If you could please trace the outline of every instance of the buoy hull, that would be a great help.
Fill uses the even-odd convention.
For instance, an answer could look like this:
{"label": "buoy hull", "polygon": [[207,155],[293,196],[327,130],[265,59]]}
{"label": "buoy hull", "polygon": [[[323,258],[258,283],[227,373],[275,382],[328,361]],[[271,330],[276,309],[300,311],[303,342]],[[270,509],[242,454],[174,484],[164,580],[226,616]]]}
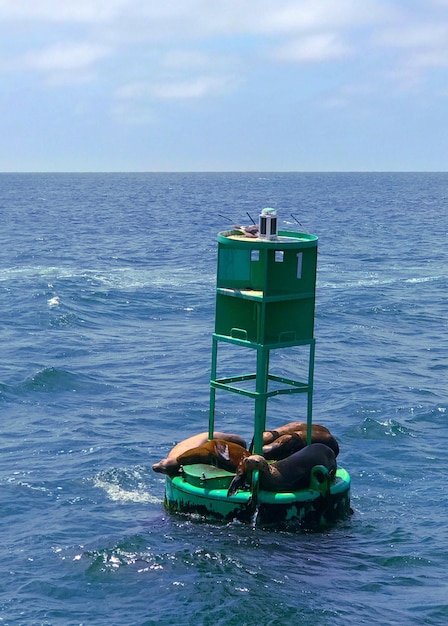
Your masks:
{"label": "buoy hull", "polygon": [[234,495],[227,497],[227,491],[234,474],[208,466],[197,465],[188,467],[185,476],[166,477],[165,506],[172,513],[191,514],[214,520],[252,522],[262,526],[276,526],[292,524],[296,526],[311,527],[326,525],[347,518],[350,514],[350,476],[346,470],[339,468],[335,479],[329,484],[287,493],[279,493],[261,490],[254,497],[250,491],[240,491]]}

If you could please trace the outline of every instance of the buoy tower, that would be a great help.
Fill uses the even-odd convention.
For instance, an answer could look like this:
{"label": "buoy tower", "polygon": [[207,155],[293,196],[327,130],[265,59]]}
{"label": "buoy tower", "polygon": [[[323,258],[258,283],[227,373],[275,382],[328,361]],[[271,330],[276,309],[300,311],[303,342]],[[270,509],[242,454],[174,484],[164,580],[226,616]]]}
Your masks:
{"label": "buoy tower", "polygon": [[[280,234],[264,238],[255,238],[220,232],[218,236],[218,261],[215,330],[213,335],[210,400],[210,433],[214,428],[215,390],[220,389],[254,398],[254,436],[253,451],[257,454],[262,454],[262,435],[266,428],[267,399],[279,394],[307,393],[307,418],[308,430],[311,435],[315,340],[313,336],[314,321],[317,250],[317,237],[313,235],[302,235],[280,232]],[[280,378],[270,373],[269,366],[271,351],[294,346],[303,346],[308,352],[308,375],[306,381],[298,381],[288,378]],[[218,348],[221,342],[235,344],[256,352],[256,372],[225,378],[217,378]],[[240,386],[248,381],[254,381],[254,390],[249,390]]]}

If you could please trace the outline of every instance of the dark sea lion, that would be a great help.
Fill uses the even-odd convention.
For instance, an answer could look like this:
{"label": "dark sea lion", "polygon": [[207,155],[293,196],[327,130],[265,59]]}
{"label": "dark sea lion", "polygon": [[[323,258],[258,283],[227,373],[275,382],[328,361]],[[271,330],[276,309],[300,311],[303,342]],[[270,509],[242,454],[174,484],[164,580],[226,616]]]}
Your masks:
{"label": "dark sea lion", "polygon": [[[304,448],[307,444],[306,425],[304,431],[297,431],[283,435],[276,439],[271,443],[263,446],[263,456],[268,460],[280,460]],[[336,456],[339,454],[339,446],[336,440],[326,428],[320,427],[323,429],[315,429],[313,424],[311,443],[322,443],[328,446],[332,449]]]}
{"label": "dark sea lion", "polygon": [[309,487],[312,468],[317,465],[325,466],[328,470],[331,477],[335,477],[337,466],[335,453],[326,444],[316,443],[310,445],[282,460],[270,463],[261,455],[251,455],[245,458],[241,462],[236,475],[229,487],[227,495],[234,495],[247,481],[251,473],[255,470],[259,470],[259,487],[263,490],[278,492],[289,492]]}
{"label": "dark sea lion", "polygon": [[[172,448],[167,457],[152,465],[153,471],[171,476],[175,476],[179,471],[179,464],[176,458],[188,450],[199,447],[207,441],[208,441],[208,430],[181,441]],[[214,438],[232,442],[240,445],[245,448],[246,447],[246,443],[244,439],[238,435],[231,433],[227,433],[216,431],[213,434]]]}
{"label": "dark sea lion", "polygon": [[212,465],[231,472],[235,472],[243,458],[250,456],[250,454],[245,447],[235,443],[221,439],[213,439],[207,441],[200,446],[189,450],[177,457],[178,464],[182,466],[198,463],[202,463]]}

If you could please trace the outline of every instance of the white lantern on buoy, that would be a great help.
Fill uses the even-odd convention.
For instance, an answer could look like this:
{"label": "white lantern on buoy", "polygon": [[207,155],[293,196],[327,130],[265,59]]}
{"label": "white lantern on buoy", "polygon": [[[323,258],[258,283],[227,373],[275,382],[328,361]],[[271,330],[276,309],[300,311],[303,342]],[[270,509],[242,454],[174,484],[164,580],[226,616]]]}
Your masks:
{"label": "white lantern on buoy", "polygon": [[264,239],[273,240],[277,239],[277,214],[275,208],[264,208],[261,213],[259,217],[259,238]]}

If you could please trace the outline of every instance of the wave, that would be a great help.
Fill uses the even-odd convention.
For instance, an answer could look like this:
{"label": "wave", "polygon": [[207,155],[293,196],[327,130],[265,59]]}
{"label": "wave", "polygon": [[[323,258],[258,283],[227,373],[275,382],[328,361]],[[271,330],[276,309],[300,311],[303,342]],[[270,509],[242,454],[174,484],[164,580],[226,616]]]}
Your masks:
{"label": "wave", "polygon": [[94,487],[98,488],[104,491],[110,500],[121,503],[132,503],[155,504],[160,505],[163,501],[162,497],[153,495],[148,490],[145,481],[145,477],[142,468],[134,468],[132,469],[113,469],[101,472],[92,479]]}
{"label": "wave", "polygon": [[0,393],[7,395],[21,395],[25,393],[30,393],[38,392],[49,393],[69,391],[81,391],[92,390],[92,387],[105,386],[91,376],[75,373],[62,369],[54,367],[49,367],[38,371],[38,372],[15,385],[0,384]]}
{"label": "wave", "polygon": [[352,289],[358,287],[375,287],[385,285],[393,285],[401,283],[407,283],[416,284],[430,282],[435,282],[441,280],[446,280],[447,276],[442,274],[434,274],[436,275],[417,276],[403,277],[395,275],[391,277],[380,278],[375,275],[367,276],[339,282],[320,280],[318,277],[317,289],[323,288],[340,289]]}
{"label": "wave", "polygon": [[358,428],[361,437],[367,439],[380,439],[384,437],[415,437],[417,436],[412,430],[401,423],[393,419],[376,420],[376,419],[370,417],[366,417]]}
{"label": "wave", "polygon": [[[25,283],[34,282],[38,279],[46,279],[48,288],[52,289],[56,281],[74,280],[81,285],[86,284],[92,286],[102,286],[115,289],[138,289],[148,287],[179,287],[198,283],[198,273],[186,267],[180,267],[178,263],[174,266],[165,263],[163,268],[157,267],[139,268],[125,267],[106,270],[98,268],[87,269],[51,266],[32,266],[3,268],[0,273],[0,282]],[[200,284],[209,284],[213,287],[215,280],[214,274],[200,271]]]}

